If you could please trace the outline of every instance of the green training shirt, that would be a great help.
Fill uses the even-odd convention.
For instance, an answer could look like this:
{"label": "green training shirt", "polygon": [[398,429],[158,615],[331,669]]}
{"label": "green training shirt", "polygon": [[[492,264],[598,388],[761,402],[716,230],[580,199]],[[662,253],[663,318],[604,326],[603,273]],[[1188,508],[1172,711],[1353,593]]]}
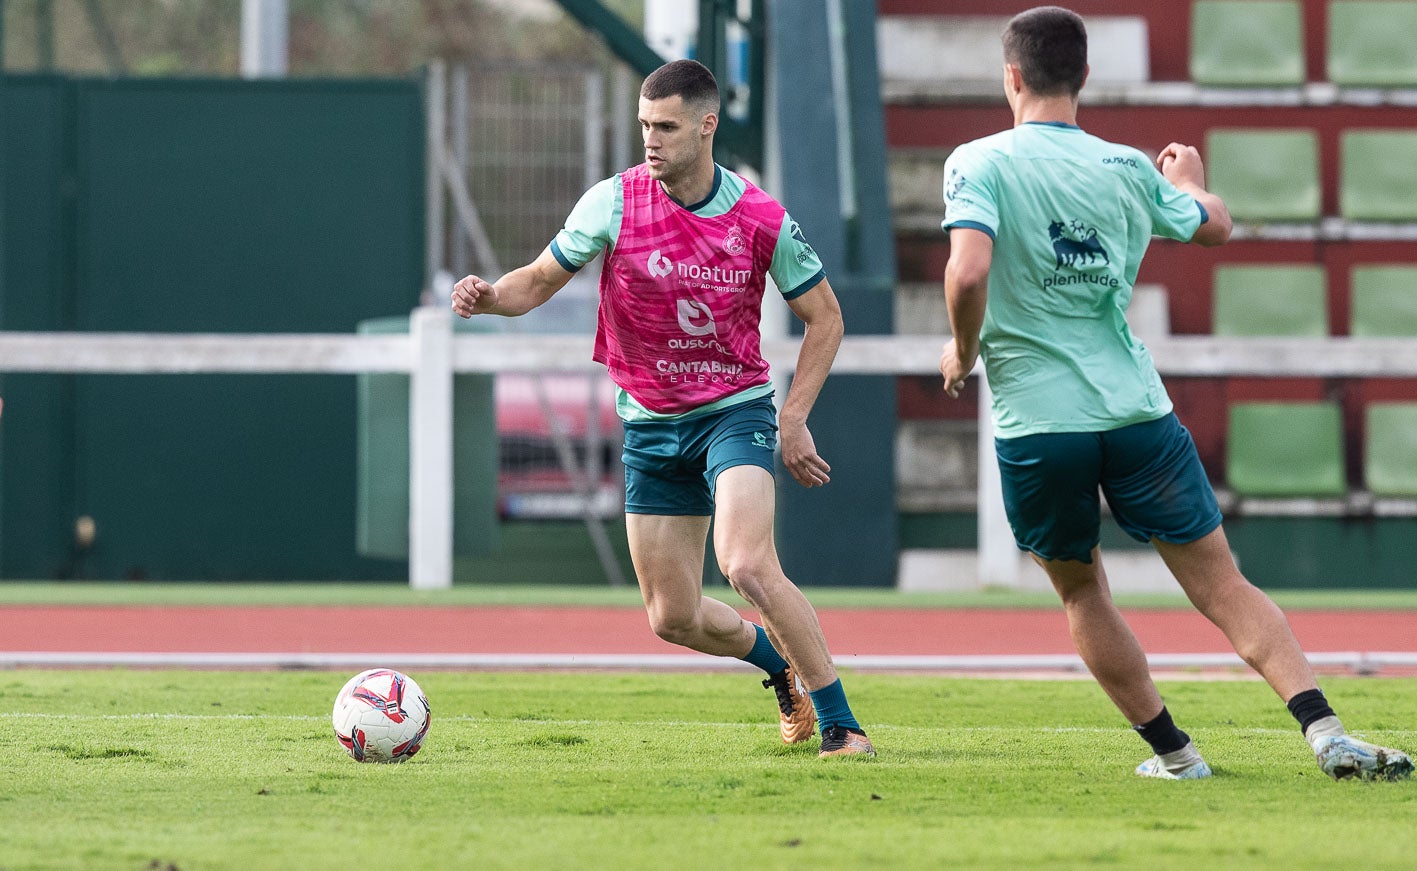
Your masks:
{"label": "green training shirt", "polygon": [[993,397],[992,414],[998,438],[1044,433],[1106,431],[1164,416],[1173,409],[1148,350],[1132,335],[1125,318],[1139,266],[1153,234],[1187,242],[1208,217],[1198,200],[1172,186],[1140,151],[1095,137],[1070,124],[1026,123],[957,148],[945,163],[943,229],[968,228],[988,233],[994,243],[980,347]]}
{"label": "green training shirt", "polygon": [[[613,247],[619,235],[623,213],[623,190],[619,174],[595,184],[583,195],[550,245],[551,252],[564,269],[574,273],[603,251]],[[811,289],[826,277],[817,252],[806,242],[798,224],[785,212],[768,272],[785,300],[791,300]],[[624,420],[665,420],[697,415],[772,394],[771,382],[750,388],[684,414],[660,414],[643,407],[623,390],[617,390],[617,412]],[[744,180],[738,175],[715,164],[714,184],[707,197],[697,203],[683,206],[700,217],[716,217],[727,213],[738,201],[745,189]]]}

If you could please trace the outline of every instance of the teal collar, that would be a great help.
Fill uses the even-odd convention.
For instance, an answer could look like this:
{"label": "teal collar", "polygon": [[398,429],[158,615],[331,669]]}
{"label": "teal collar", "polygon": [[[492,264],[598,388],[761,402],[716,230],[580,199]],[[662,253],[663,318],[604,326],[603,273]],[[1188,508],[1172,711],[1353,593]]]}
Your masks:
{"label": "teal collar", "polygon": [[671,199],[690,212],[696,212],[702,209],[713,201],[719,191],[722,180],[722,170],[720,166],[714,163],[714,179],[710,190],[706,197],[700,201],[691,205],[686,205],[682,203],[670,196]]}

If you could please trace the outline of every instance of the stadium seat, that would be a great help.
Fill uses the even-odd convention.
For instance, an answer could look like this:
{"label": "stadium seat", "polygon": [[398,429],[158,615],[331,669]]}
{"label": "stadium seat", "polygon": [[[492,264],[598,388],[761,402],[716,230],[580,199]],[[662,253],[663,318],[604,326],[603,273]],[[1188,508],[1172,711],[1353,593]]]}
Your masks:
{"label": "stadium seat", "polygon": [[1331,82],[1345,86],[1402,88],[1417,86],[1417,2],[1399,2],[1395,0],[1336,0],[1329,5],[1327,52],[1327,76]]}
{"label": "stadium seat", "polygon": [[1382,130],[1345,130],[1340,137],[1340,214],[1346,219],[1356,221],[1417,221],[1417,130]]}
{"label": "stadium seat", "polygon": [[1312,129],[1215,129],[1208,132],[1206,138],[1206,160],[1211,190],[1225,200],[1235,220],[1241,222],[1286,222],[1315,221],[1320,217],[1321,201],[1317,136]]}
{"label": "stadium seat", "polygon": [[1228,265],[1215,269],[1213,320],[1213,334],[1220,336],[1325,336],[1329,334],[1327,307],[1326,273],[1320,265]]}
{"label": "stadium seat", "polygon": [[1341,414],[1338,404],[1330,402],[1243,402],[1233,404],[1229,410],[1226,475],[1228,487],[1239,496],[1268,498],[1339,497],[1346,495]]}
{"label": "stadium seat", "polygon": [[1297,0],[1199,0],[1192,6],[1190,56],[1191,80],[1200,85],[1266,87],[1302,85],[1306,77],[1301,20],[1301,6]]}
{"label": "stadium seat", "polygon": [[1351,274],[1351,314],[1350,334],[1356,337],[1417,337],[1417,265],[1371,265],[1355,267]]}
{"label": "stadium seat", "polygon": [[1417,403],[1372,403],[1366,409],[1364,460],[1364,482],[1367,489],[1378,497],[1417,497],[1417,418]]}

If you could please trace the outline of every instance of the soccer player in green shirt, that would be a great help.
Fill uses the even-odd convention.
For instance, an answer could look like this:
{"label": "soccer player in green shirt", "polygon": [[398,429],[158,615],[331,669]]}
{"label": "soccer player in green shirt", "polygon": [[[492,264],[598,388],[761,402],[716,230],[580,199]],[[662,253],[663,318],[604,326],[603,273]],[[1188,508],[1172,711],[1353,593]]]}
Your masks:
{"label": "soccer player in green shirt", "polygon": [[1014,116],[1014,128],[961,146],[945,162],[945,229],[951,238],[944,287],[953,334],[939,364],[946,392],[954,397],[981,355],[993,396],[992,412],[1006,509],[1018,545],[1040,563],[1063,601],[1074,643],[1092,674],[1154,753],[1135,773],[1165,779],[1200,779],[1212,773],[1192,741],[1172,720],[1151,678],[1143,649],[1112,600],[1098,549],[1100,524],[1099,487],[1118,523],[1130,536],[1153,544],[1190,599],[1283,699],[1301,727],[1323,771],[1334,778],[1399,779],[1414,768],[1407,754],[1351,738],[1328,704],[1282,611],[1241,575],[1231,556],[1216,501],[1188,431],[1179,423],[1147,349],[1131,334],[1124,316],[1142,257],[1153,234],[1209,246],[1225,244],[1233,226],[1224,202],[1204,187],[1204,169],[1196,148],[1172,142],[1158,156],[1159,171],[1142,152],[1089,135],[1077,126],[1078,96],[1088,72],[1086,30],[1079,15],[1058,7],[1039,7],[1013,17],[1004,32],[1004,90]]}

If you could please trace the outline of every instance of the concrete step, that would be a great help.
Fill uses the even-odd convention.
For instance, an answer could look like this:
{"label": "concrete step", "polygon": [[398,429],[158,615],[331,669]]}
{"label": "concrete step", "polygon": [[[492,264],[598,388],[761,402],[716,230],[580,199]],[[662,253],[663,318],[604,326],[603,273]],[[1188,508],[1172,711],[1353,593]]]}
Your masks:
{"label": "concrete step", "polygon": [[[962,592],[981,590],[977,565],[977,551],[961,549],[905,549],[900,552],[898,564],[897,587],[901,592]],[[1103,559],[1109,585],[1115,593],[1181,593],[1179,587],[1159,556],[1150,549],[1115,549],[1103,553]],[[1051,591],[1052,587],[1042,569],[1021,551],[1018,556],[1020,584],[1014,589],[1026,591]]]}

